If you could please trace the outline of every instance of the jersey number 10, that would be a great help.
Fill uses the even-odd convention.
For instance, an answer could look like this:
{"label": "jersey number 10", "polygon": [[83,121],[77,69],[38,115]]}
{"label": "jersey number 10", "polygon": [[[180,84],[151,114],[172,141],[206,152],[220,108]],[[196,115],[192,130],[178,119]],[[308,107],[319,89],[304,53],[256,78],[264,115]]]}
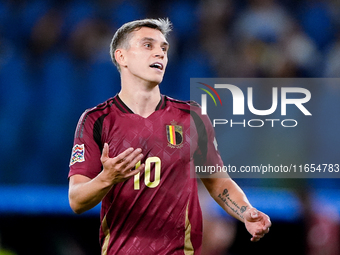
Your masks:
{"label": "jersey number 10", "polygon": [[[160,158],[156,157],[150,157],[146,159],[145,164],[145,168],[144,181],[146,186],[150,188],[154,188],[158,186],[160,182],[161,168],[161,162]],[[134,190],[139,190],[140,188],[140,173],[134,175]],[[153,163],[154,165],[154,176],[153,181],[150,180],[151,172],[151,167]],[[137,168],[140,166],[141,162],[140,160],[136,165],[135,167]]]}

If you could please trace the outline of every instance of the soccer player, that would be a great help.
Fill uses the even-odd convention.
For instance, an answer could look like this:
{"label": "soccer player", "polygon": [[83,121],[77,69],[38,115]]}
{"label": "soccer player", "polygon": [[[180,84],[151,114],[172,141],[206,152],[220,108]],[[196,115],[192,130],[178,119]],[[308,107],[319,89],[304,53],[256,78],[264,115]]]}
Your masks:
{"label": "soccer player", "polygon": [[[70,164],[69,181],[69,200],[71,208],[77,213],[81,213],[92,208],[102,201],[101,212],[100,242],[103,254],[200,254],[202,239],[202,215],[198,199],[197,179],[191,177],[190,173],[196,163],[202,166],[215,165],[224,166],[215,145],[214,131],[208,117],[200,115],[200,107],[193,103],[175,100],[160,93],[160,86],[168,61],[167,55],[169,47],[166,36],[171,29],[169,20],[159,19],[146,19],[129,22],[120,27],[113,37],[110,50],[113,63],[117,66],[121,76],[121,90],[116,96],[97,106],[84,112],[77,125]],[[267,233],[271,224],[268,216],[252,207],[243,192],[231,178],[200,178],[213,198],[230,214],[243,222],[251,235],[251,241],[257,241]]]}

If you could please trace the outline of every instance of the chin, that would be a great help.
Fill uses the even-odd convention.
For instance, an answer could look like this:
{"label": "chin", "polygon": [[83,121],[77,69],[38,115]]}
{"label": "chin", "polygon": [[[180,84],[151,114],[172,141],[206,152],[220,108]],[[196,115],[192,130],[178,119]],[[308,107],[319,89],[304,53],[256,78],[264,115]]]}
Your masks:
{"label": "chin", "polygon": [[153,87],[154,85],[154,87],[158,85],[163,81],[161,80],[159,81],[150,81],[150,85],[151,83]]}
{"label": "chin", "polygon": [[157,85],[161,83],[163,79],[163,76],[162,78],[154,79],[150,79],[150,81],[149,79],[150,83],[155,84]]}

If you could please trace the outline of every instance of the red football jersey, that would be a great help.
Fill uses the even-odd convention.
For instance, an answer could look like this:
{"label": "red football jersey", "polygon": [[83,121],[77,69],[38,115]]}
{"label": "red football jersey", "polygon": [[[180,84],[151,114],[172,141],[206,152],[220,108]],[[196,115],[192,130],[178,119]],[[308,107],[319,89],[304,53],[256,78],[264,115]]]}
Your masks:
{"label": "red football jersey", "polygon": [[101,214],[100,242],[102,249],[102,254],[199,254],[202,241],[202,215],[197,193],[197,180],[189,174],[194,168],[195,163],[202,165],[223,165],[219,154],[214,145],[214,131],[208,117],[200,115],[200,108],[196,104],[175,100],[163,95],[154,113],[145,118],[133,113],[121,100],[118,95],[101,104],[84,112],[79,121],[75,134],[74,145],[71,158],[69,177],[76,174],[80,174],[92,178],[96,177],[102,169],[100,158],[104,142],[109,144],[110,157],[114,157],[130,147],[141,148],[144,156],[145,170],[124,182],[114,185],[102,201]]}

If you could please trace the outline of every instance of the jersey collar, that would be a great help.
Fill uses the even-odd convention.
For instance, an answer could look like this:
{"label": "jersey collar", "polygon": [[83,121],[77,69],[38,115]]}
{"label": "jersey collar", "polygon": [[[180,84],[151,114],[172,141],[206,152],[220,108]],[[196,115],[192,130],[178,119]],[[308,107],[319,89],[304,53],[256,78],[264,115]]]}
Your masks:
{"label": "jersey collar", "polygon": [[[112,99],[114,99],[113,102],[121,112],[126,113],[130,113],[134,114],[134,113],[120,98],[118,94]],[[159,110],[164,109],[166,105],[167,97],[163,95],[161,95],[161,98],[155,109],[155,111]]]}

